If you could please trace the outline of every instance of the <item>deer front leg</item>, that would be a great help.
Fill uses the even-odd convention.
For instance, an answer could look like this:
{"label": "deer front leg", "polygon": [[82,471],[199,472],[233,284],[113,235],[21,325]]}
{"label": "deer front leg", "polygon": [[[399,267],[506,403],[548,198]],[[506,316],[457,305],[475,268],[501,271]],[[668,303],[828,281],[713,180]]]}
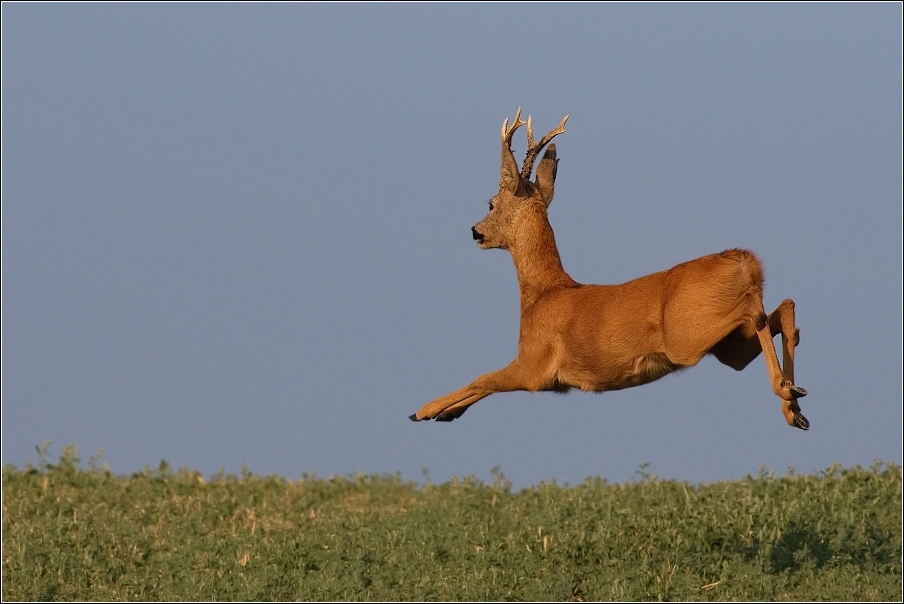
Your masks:
{"label": "deer front leg", "polygon": [[432,401],[426,404],[414,414],[408,417],[413,421],[418,421],[434,419],[438,421],[451,421],[462,415],[468,407],[495,392],[503,392],[524,389],[521,379],[521,374],[514,362],[512,364],[500,370],[482,375],[467,386]]}

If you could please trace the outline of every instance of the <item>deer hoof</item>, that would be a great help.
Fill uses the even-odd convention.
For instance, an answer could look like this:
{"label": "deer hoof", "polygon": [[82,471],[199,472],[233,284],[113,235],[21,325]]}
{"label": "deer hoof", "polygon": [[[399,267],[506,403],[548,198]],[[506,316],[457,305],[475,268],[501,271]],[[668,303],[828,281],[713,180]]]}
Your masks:
{"label": "deer hoof", "polygon": [[[789,389],[793,395],[797,398],[801,398],[807,396],[807,391],[799,386],[793,384],[789,384]],[[803,421],[806,422],[806,420]]]}
{"label": "deer hoof", "polygon": [[456,418],[451,416],[438,415],[435,419],[435,421],[440,422],[450,422],[452,421]]}
{"label": "deer hoof", "polygon": [[413,414],[409,416],[409,418],[411,421],[416,422],[421,421],[417,418],[416,414]]}
{"label": "deer hoof", "polygon": [[808,430],[810,425],[808,420],[798,411],[794,413],[794,426],[805,431]]}

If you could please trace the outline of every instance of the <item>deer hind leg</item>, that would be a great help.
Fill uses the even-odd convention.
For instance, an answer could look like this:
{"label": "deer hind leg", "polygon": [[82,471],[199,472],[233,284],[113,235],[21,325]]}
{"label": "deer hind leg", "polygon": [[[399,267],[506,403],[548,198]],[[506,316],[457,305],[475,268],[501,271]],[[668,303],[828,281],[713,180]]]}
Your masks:
{"label": "deer hind leg", "polygon": [[467,386],[432,401],[426,404],[414,414],[409,417],[412,421],[418,421],[434,419],[438,421],[451,421],[461,416],[469,406],[496,392],[503,392],[523,389],[520,373],[514,363],[500,370],[482,375]]}
{"label": "deer hind leg", "polygon": [[[799,331],[795,325],[794,302],[786,298],[764,321],[765,313],[754,313],[750,321],[738,327],[710,350],[719,361],[739,371],[743,369],[763,351],[774,392],[782,399],[782,412],[788,424],[806,430],[810,424],[801,413],[797,400],[806,395],[806,391],[794,384],[794,358],[795,348],[799,342]],[[782,334],[782,363],[780,367],[772,338],[777,334]]]}
{"label": "deer hind leg", "polygon": [[770,323],[764,312],[752,318],[761,344],[774,391],[782,400],[782,412],[788,424],[806,431],[809,427],[809,422],[801,413],[797,400],[808,393],[793,382],[794,349],[799,339],[798,331],[794,324],[794,303],[787,299],[777,309],[779,325],[782,335],[784,370],[779,364],[773,341]]}
{"label": "deer hind leg", "polygon": [[782,335],[782,347],[783,353],[782,368],[785,379],[790,383],[790,387],[795,396],[790,399],[782,399],[782,411],[788,424],[804,430],[809,428],[809,421],[802,415],[797,399],[807,395],[805,390],[794,384],[794,360],[795,350],[799,342],[799,330],[795,324],[794,302],[786,298],[771,315],[778,315],[779,328]]}

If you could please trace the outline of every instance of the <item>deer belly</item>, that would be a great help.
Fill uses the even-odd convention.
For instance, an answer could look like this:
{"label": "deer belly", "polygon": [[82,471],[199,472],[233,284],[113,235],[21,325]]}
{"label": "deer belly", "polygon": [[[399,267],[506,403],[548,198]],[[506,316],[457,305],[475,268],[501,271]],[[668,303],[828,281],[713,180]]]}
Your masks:
{"label": "deer belly", "polygon": [[590,379],[579,380],[579,387],[585,391],[602,391],[623,389],[648,383],[656,380],[683,367],[672,362],[663,352],[652,352],[637,356],[632,362],[604,371]]}
{"label": "deer belly", "polygon": [[640,356],[635,361],[629,379],[627,386],[633,386],[648,383],[656,380],[668,374],[673,372],[681,367],[670,360],[664,353],[658,352]]}

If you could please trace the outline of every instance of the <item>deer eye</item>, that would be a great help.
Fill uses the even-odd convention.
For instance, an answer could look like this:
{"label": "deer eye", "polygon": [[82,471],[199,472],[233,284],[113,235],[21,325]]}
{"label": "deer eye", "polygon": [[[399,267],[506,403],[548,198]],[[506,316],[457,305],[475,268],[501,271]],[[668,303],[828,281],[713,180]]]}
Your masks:
{"label": "deer eye", "polygon": [[488,201],[489,209],[491,212],[494,208],[494,205],[492,201],[490,201],[489,203]]}

